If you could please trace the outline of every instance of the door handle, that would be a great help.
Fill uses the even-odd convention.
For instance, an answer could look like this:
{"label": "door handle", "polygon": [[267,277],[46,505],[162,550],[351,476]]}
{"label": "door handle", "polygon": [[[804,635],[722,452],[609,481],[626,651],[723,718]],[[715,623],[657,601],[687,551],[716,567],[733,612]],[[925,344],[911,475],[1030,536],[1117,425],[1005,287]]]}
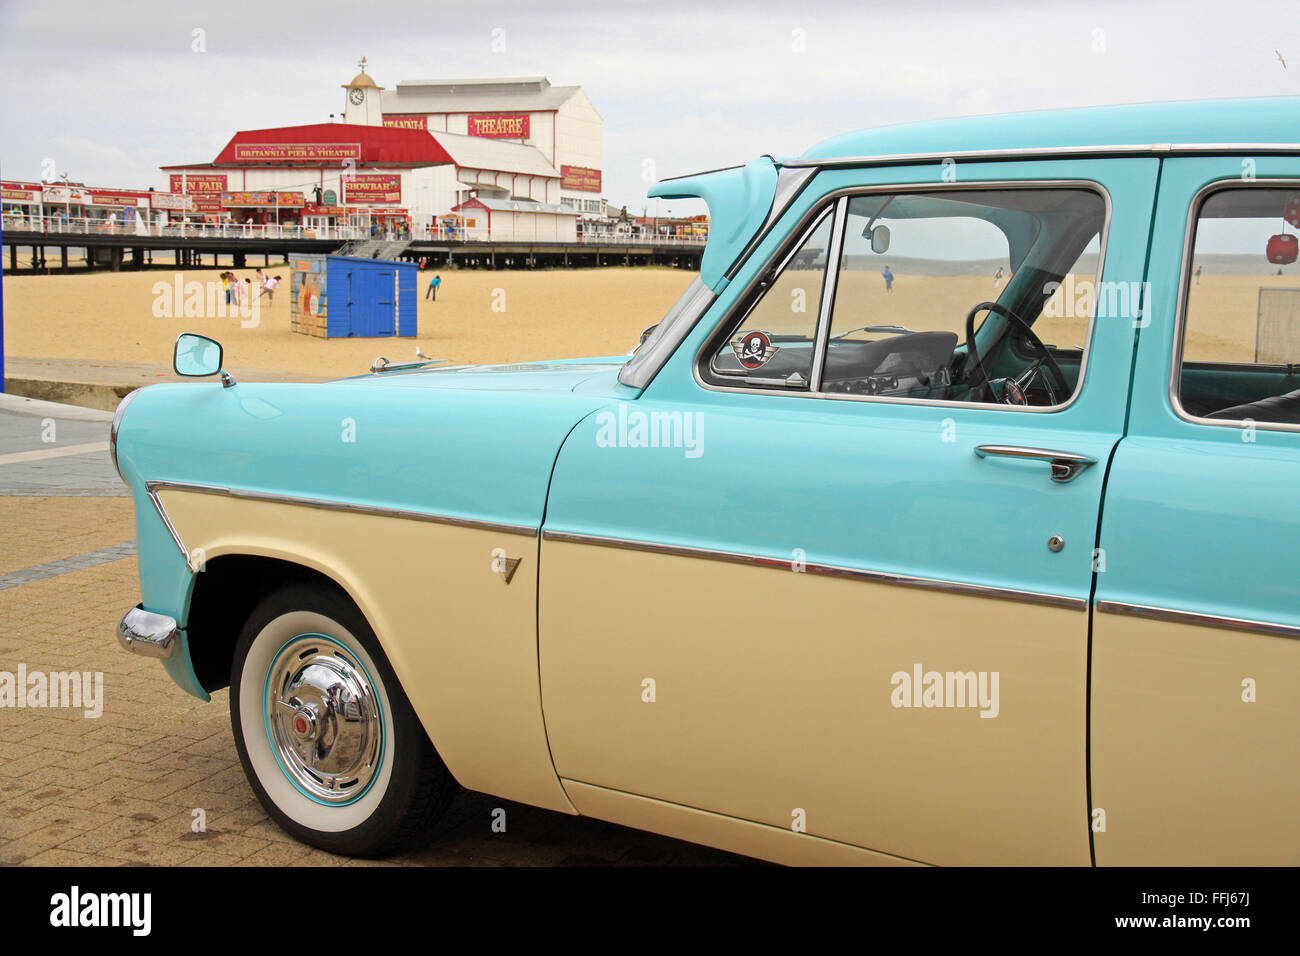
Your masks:
{"label": "door handle", "polygon": [[981,458],[993,456],[1046,461],[1050,464],[1052,480],[1059,483],[1069,482],[1087,467],[1097,463],[1095,458],[1073,453],[1032,447],[997,445],[982,445],[975,448],[975,454]]}

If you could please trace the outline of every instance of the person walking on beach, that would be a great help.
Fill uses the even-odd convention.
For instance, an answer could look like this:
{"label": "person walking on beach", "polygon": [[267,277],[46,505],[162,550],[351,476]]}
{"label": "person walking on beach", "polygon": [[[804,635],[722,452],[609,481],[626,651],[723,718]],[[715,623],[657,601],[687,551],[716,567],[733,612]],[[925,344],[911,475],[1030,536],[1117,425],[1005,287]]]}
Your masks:
{"label": "person walking on beach", "polygon": [[437,290],[441,283],[440,275],[434,275],[429,282],[426,294],[426,300],[431,299],[436,302],[436,298]]}
{"label": "person walking on beach", "polygon": [[234,304],[234,295],[231,284],[234,277],[232,272],[227,271],[220,274],[220,278],[222,282],[224,291],[224,300],[226,305]]}
{"label": "person walking on beach", "polygon": [[996,273],[994,277],[994,285],[995,289],[1000,288],[1003,278],[1003,271],[1000,267]]}
{"label": "person walking on beach", "polygon": [[1195,271],[1195,281],[1198,286],[1201,280],[1203,266],[1198,265]]}
{"label": "person walking on beach", "polygon": [[894,279],[894,275],[887,265],[881,274],[885,282],[885,288],[886,294],[893,295],[892,283]]}

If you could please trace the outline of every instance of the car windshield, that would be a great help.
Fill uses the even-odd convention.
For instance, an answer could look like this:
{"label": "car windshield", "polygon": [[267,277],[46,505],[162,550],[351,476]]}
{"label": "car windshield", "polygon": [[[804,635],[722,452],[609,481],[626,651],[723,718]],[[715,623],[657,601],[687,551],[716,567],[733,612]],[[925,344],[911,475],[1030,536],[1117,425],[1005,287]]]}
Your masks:
{"label": "car windshield", "polygon": [[684,322],[689,323],[693,317],[698,317],[698,312],[686,310],[689,304],[708,291],[702,279],[697,275],[673,304],[660,322],[650,328],[645,338],[633,351],[620,376],[621,382],[630,383],[637,370],[661,363],[663,359],[661,353],[666,347],[670,349],[687,329],[677,329],[678,325]]}

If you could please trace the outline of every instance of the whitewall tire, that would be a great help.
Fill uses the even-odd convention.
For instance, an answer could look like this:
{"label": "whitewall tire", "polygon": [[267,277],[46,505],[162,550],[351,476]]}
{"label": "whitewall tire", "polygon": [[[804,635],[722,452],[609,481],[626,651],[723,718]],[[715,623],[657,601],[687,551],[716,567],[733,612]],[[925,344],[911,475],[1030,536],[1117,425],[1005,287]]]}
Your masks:
{"label": "whitewall tire", "polygon": [[248,618],[235,650],[230,687],[232,729],[242,765],[256,796],[278,824],[296,838],[332,852],[354,855],[381,855],[422,842],[455,793],[455,783],[432,747],[368,625],[350,601],[324,588],[291,584],[266,596]]}

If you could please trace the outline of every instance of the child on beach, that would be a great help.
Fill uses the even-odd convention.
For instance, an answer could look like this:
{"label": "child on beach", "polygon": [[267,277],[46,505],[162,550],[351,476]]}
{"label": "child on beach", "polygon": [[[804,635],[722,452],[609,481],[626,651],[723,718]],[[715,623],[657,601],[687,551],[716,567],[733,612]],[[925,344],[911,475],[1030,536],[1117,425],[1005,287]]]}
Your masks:
{"label": "child on beach", "polygon": [[269,303],[273,305],[273,296],[279,281],[278,277],[272,275],[264,279],[261,291],[259,294],[259,298],[264,295],[268,297]]}

